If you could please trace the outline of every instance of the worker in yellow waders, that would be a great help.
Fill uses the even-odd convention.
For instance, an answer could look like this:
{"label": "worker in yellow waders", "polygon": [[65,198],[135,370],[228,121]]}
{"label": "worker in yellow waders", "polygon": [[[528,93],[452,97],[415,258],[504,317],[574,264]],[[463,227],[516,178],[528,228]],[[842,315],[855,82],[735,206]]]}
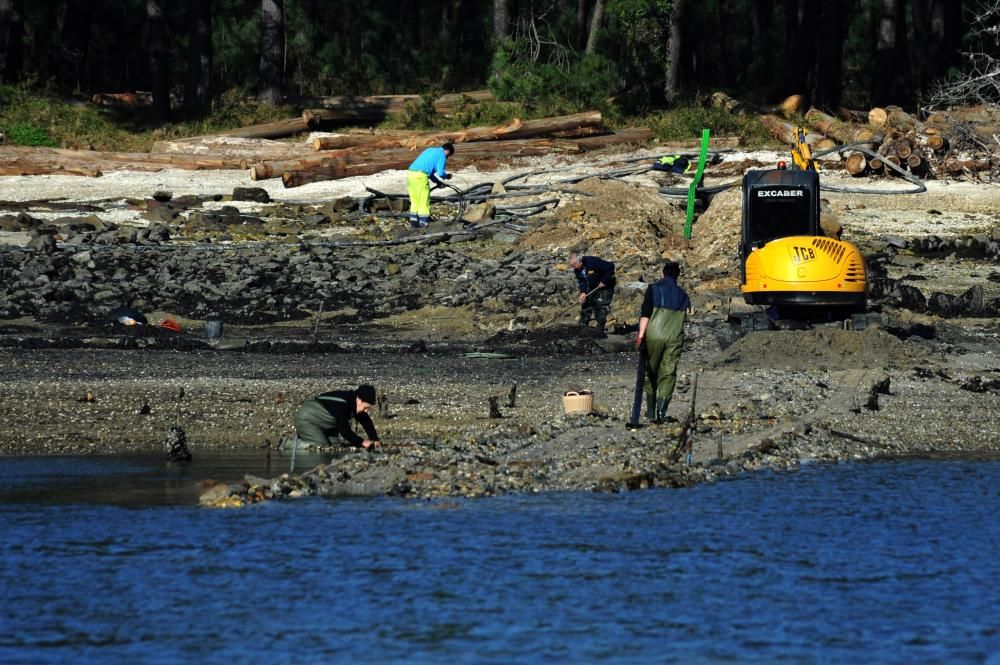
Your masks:
{"label": "worker in yellow waders", "polygon": [[452,143],[448,142],[439,147],[431,147],[424,150],[413,162],[409,167],[407,184],[410,201],[409,221],[411,226],[415,228],[426,227],[430,219],[430,182],[440,185],[442,180],[448,180],[452,176],[445,171],[446,158],[454,154],[454,147]]}

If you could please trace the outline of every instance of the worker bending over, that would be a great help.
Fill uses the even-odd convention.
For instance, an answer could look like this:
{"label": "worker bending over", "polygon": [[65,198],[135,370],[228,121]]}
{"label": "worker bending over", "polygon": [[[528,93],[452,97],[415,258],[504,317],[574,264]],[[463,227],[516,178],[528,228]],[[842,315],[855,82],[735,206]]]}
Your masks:
{"label": "worker bending over", "polygon": [[[297,436],[301,442],[322,445],[335,444],[338,436],[351,446],[366,448],[382,446],[373,423],[367,411],[376,401],[376,389],[370,385],[361,385],[355,390],[335,391],[327,392],[303,402],[294,415],[294,422]],[[367,438],[362,438],[353,431],[352,420],[360,424],[366,433]]]}
{"label": "worker bending over", "polygon": [[430,182],[441,185],[441,181],[450,179],[451,175],[445,171],[447,158],[454,154],[454,147],[452,143],[448,142],[439,147],[431,147],[424,150],[413,162],[409,167],[407,184],[410,201],[409,223],[413,228],[422,228],[428,225],[430,218]]}
{"label": "worker bending over", "polygon": [[596,320],[598,333],[604,332],[613,296],[615,283],[615,267],[613,263],[594,256],[582,256],[577,253],[571,253],[568,258],[568,263],[575,273],[579,289],[578,297],[581,307],[579,326],[588,326],[592,317]]}
{"label": "worker bending over", "polygon": [[636,342],[637,349],[645,345],[646,356],[644,386],[647,406],[646,415],[649,420],[662,423],[666,418],[667,409],[675,387],[678,361],[680,357],[684,336],[683,325],[691,304],[687,293],[676,283],[680,273],[680,264],[669,260],[663,267],[663,278],[647,287],[641,309],[638,334]]}

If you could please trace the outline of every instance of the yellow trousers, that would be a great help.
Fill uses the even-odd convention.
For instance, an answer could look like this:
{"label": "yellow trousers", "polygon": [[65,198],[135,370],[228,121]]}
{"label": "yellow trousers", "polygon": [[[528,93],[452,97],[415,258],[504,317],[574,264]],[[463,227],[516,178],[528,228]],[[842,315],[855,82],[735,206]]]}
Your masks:
{"label": "yellow trousers", "polygon": [[409,215],[411,221],[419,221],[421,224],[429,222],[430,210],[430,184],[428,175],[419,171],[408,171],[408,176],[407,183],[410,200],[410,208]]}

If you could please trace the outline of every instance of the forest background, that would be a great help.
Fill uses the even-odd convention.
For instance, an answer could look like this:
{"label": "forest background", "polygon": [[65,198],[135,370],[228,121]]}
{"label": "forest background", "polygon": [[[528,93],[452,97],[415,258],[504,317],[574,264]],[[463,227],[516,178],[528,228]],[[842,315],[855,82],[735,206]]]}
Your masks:
{"label": "forest background", "polygon": [[[394,123],[417,128],[492,123],[597,108],[612,123],[650,125],[662,138],[695,137],[700,125],[754,135],[754,129],[729,118],[705,118],[700,105],[712,91],[723,90],[752,104],[767,105],[794,93],[806,96],[808,104],[831,111],[894,104],[914,111],[952,103],[996,103],[1000,98],[997,69],[1000,0],[547,0],[70,0],[0,0],[0,128],[9,143],[98,148],[140,148],[159,138],[200,133],[288,116],[297,96],[421,94],[426,98]],[[498,103],[471,107],[448,119],[435,117],[431,100],[441,93],[489,88]],[[79,108],[96,93],[151,91],[151,106],[122,113]]]}

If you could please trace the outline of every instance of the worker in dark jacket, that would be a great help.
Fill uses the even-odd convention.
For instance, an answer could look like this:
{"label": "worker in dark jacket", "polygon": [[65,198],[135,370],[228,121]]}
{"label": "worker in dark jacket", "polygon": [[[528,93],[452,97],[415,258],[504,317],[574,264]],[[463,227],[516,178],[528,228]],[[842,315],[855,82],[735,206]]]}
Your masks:
{"label": "worker in dark jacket", "polygon": [[[373,423],[367,411],[376,401],[376,391],[372,385],[361,385],[356,390],[336,391],[327,392],[302,403],[293,417],[297,436],[301,442],[323,445],[335,444],[338,437],[351,446],[367,448],[382,446]],[[366,433],[366,439],[353,432],[352,420],[360,424]]]}
{"label": "worker in dark jacket", "polygon": [[582,256],[573,252],[568,258],[568,263],[574,271],[578,284],[579,291],[578,298],[581,304],[581,310],[579,322],[580,326],[588,326],[592,317],[596,320],[598,332],[603,333],[610,310],[615,284],[615,267],[613,263],[594,256]]}
{"label": "worker in dark jacket", "polygon": [[680,272],[679,264],[669,260],[664,266],[662,279],[650,285],[646,290],[640,314],[638,337],[636,341],[637,348],[645,345],[646,358],[644,386],[647,405],[647,419],[657,422],[663,422],[675,387],[678,361],[680,356],[684,337],[683,327],[686,315],[691,308],[689,297],[677,283]]}

